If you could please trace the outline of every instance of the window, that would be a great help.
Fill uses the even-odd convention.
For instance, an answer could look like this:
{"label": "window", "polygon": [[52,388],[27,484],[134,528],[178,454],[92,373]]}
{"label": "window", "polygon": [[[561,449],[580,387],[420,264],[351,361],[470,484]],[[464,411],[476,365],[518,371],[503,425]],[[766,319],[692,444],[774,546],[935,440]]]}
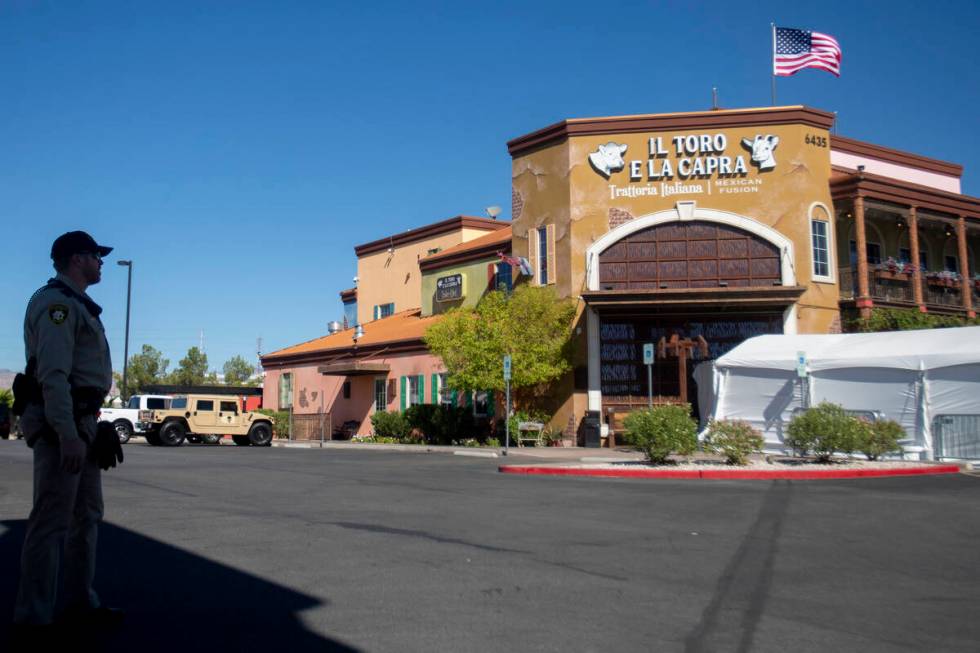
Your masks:
{"label": "window", "polygon": [[959,273],[959,268],[958,257],[954,256],[950,256],[946,255],[948,256],[944,256],[944,271],[950,272],[954,272]]}
{"label": "window", "polygon": [[140,409],[140,396],[134,396],[130,398],[126,407],[130,409]]}
{"label": "window", "polygon": [[342,394],[344,399],[351,399],[351,381],[345,381],[342,386]]}
{"label": "window", "polygon": [[283,373],[280,378],[279,383],[279,410],[291,408],[292,404],[292,373]]}
{"label": "window", "polygon": [[830,279],[828,222],[824,220],[811,219],[811,240],[813,264],[813,274],[815,278],[819,278]]}
{"label": "window", "polygon": [[[866,258],[868,263],[872,265],[876,265],[881,263],[881,247],[878,243],[868,242],[866,244]],[[856,241],[851,240],[850,243],[850,260],[853,268],[855,267],[857,262],[857,250]]]}
{"label": "window", "polygon": [[438,386],[438,404],[445,406],[453,406],[455,403],[455,391],[448,387],[448,373],[441,373],[436,375]]}
{"label": "window", "polygon": [[381,305],[376,305],[374,308],[374,319],[379,319],[387,317],[394,313],[394,303],[389,303]]}
{"label": "window", "polygon": [[540,285],[546,285],[549,283],[548,274],[548,248],[547,227],[537,228],[537,242],[538,246],[537,255],[538,259],[537,264],[538,268],[537,271],[538,281]]}
{"label": "window", "polygon": [[198,411],[214,411],[214,402],[211,400],[197,400],[195,410]]}
{"label": "window", "polygon": [[512,267],[509,263],[501,262],[496,265],[495,289],[500,291],[509,292],[513,289],[512,271]]}
{"label": "window", "polygon": [[[911,252],[910,248],[899,248],[899,261],[902,263],[911,263]],[[919,266],[920,270],[928,270],[928,260],[926,251],[920,249],[919,258]]]}
{"label": "window", "polygon": [[420,400],[421,390],[421,377],[413,375],[409,377],[408,392],[406,399],[407,406],[417,405],[423,402]]}
{"label": "window", "polygon": [[441,251],[442,247],[436,247],[432,248],[427,249],[427,256],[430,256],[435,254]]}
{"label": "window", "polygon": [[374,398],[375,396],[374,407],[374,411],[386,411],[388,402],[387,393],[387,378],[375,378],[374,383]]}
{"label": "window", "polygon": [[403,411],[414,405],[419,405],[424,403],[424,389],[425,384],[423,375],[401,376],[400,395],[400,409]]}
{"label": "window", "polygon": [[168,407],[169,400],[162,398],[147,398],[147,409],[154,410],[160,410],[167,409]]}
{"label": "window", "polygon": [[220,401],[220,412],[224,413],[226,412],[236,414],[238,414],[238,406],[237,402],[233,401]]}
{"label": "window", "polygon": [[171,409],[185,409],[187,406],[187,397],[177,397],[172,400],[171,405]]}
{"label": "window", "polygon": [[476,391],[473,396],[473,411],[475,416],[486,416],[489,412],[490,393],[486,391]]}
{"label": "window", "polygon": [[528,255],[530,266],[535,283],[539,285],[546,285],[555,283],[556,279],[555,242],[555,224],[551,224],[532,229],[528,232]]}

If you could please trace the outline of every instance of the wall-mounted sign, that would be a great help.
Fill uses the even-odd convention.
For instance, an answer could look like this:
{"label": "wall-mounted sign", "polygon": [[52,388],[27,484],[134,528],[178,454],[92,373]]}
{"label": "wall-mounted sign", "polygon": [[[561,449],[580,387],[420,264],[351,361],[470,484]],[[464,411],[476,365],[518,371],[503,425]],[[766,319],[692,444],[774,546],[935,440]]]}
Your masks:
{"label": "wall-mounted sign", "polygon": [[669,137],[657,136],[649,137],[646,158],[625,158],[630,146],[610,141],[600,145],[587,156],[593,170],[606,179],[624,176],[624,185],[610,184],[610,198],[712,193],[712,188],[718,193],[734,193],[757,192],[763,181],[761,177],[749,177],[750,165],[754,165],[759,172],[773,171],[777,164],[775,151],[779,143],[779,137],[771,134],[757,134],[752,138],[742,138],[736,143],[730,143],[725,133],[692,134]]}
{"label": "wall-mounted sign", "polygon": [[443,302],[457,301],[463,298],[465,294],[464,285],[464,278],[462,273],[455,274],[438,278],[436,282],[436,302]]}

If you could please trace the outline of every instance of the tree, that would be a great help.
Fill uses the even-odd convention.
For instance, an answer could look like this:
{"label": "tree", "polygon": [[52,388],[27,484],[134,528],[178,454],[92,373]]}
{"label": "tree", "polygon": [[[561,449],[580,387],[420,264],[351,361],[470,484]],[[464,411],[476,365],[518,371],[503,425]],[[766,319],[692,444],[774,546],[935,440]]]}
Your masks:
{"label": "tree", "polygon": [[0,389],[0,405],[12,406],[14,401],[14,397],[13,393],[11,389]]}
{"label": "tree", "polygon": [[126,398],[140,391],[143,387],[156,383],[160,383],[166,380],[166,369],[169,364],[169,360],[164,358],[161,352],[149,345],[143,344],[141,352],[130,357],[126,372],[126,387],[123,387],[122,375],[114,372],[114,377],[121,396]]}
{"label": "tree", "polygon": [[178,367],[170,374],[169,379],[170,383],[176,385],[200,385],[204,383],[208,373],[208,366],[207,355],[197,347],[195,346],[189,349],[186,356],[178,362]]}
{"label": "tree", "polygon": [[512,358],[511,388],[528,399],[545,385],[571,370],[571,329],[576,310],[573,301],[559,298],[552,287],[520,286],[510,295],[497,291],[488,293],[474,309],[455,309],[428,329],[424,339],[430,350],[442,359],[447,369],[449,387],[463,391],[486,390],[504,391],[505,387],[502,371],[503,355],[510,354]]}
{"label": "tree", "polygon": [[240,386],[253,385],[251,378],[255,372],[255,367],[248,360],[241,356],[236,355],[224,363],[223,370],[225,384],[229,385]]}

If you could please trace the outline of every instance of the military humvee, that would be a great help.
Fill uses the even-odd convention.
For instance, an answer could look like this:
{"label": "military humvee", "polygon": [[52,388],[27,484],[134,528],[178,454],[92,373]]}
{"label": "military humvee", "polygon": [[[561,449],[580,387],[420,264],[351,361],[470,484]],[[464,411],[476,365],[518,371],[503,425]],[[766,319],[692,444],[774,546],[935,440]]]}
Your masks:
{"label": "military humvee", "polygon": [[236,445],[270,446],[273,433],[271,418],[260,413],[242,411],[239,399],[233,396],[195,395],[174,396],[169,409],[141,410],[139,414],[139,427],[144,429],[147,443],[158,446],[180,446],[184,441],[199,442],[203,439],[216,442],[223,435],[231,435]]}

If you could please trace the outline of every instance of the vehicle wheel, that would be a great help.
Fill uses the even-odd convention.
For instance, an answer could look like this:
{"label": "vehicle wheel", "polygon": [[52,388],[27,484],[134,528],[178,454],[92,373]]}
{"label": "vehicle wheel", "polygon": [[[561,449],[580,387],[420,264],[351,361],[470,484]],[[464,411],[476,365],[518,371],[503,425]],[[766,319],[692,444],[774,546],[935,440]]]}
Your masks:
{"label": "vehicle wheel", "polygon": [[154,430],[149,430],[144,433],[145,439],[148,445],[155,446],[161,446],[161,443],[159,439],[159,435],[158,431]]}
{"label": "vehicle wheel", "polygon": [[200,436],[191,434],[187,434],[186,438],[189,443],[197,444],[200,444],[202,440]]}
{"label": "vehicle wheel", "polygon": [[113,422],[112,425],[118,436],[120,444],[124,444],[127,443],[133,434],[133,428],[129,421],[124,419],[120,419]]}
{"label": "vehicle wheel", "polygon": [[259,423],[252,426],[248,434],[248,439],[253,446],[271,446],[272,431],[269,425],[264,423]]}
{"label": "vehicle wheel", "polygon": [[219,444],[223,436],[215,434],[205,435],[203,438],[203,442],[206,444],[210,444],[214,445]]}
{"label": "vehicle wheel", "polygon": [[239,446],[247,446],[251,443],[248,436],[233,435],[232,438],[235,444]]}
{"label": "vehicle wheel", "polygon": [[167,446],[180,446],[184,441],[186,437],[186,431],[184,425],[177,421],[170,421],[163,424],[159,432],[159,440],[162,445]]}

